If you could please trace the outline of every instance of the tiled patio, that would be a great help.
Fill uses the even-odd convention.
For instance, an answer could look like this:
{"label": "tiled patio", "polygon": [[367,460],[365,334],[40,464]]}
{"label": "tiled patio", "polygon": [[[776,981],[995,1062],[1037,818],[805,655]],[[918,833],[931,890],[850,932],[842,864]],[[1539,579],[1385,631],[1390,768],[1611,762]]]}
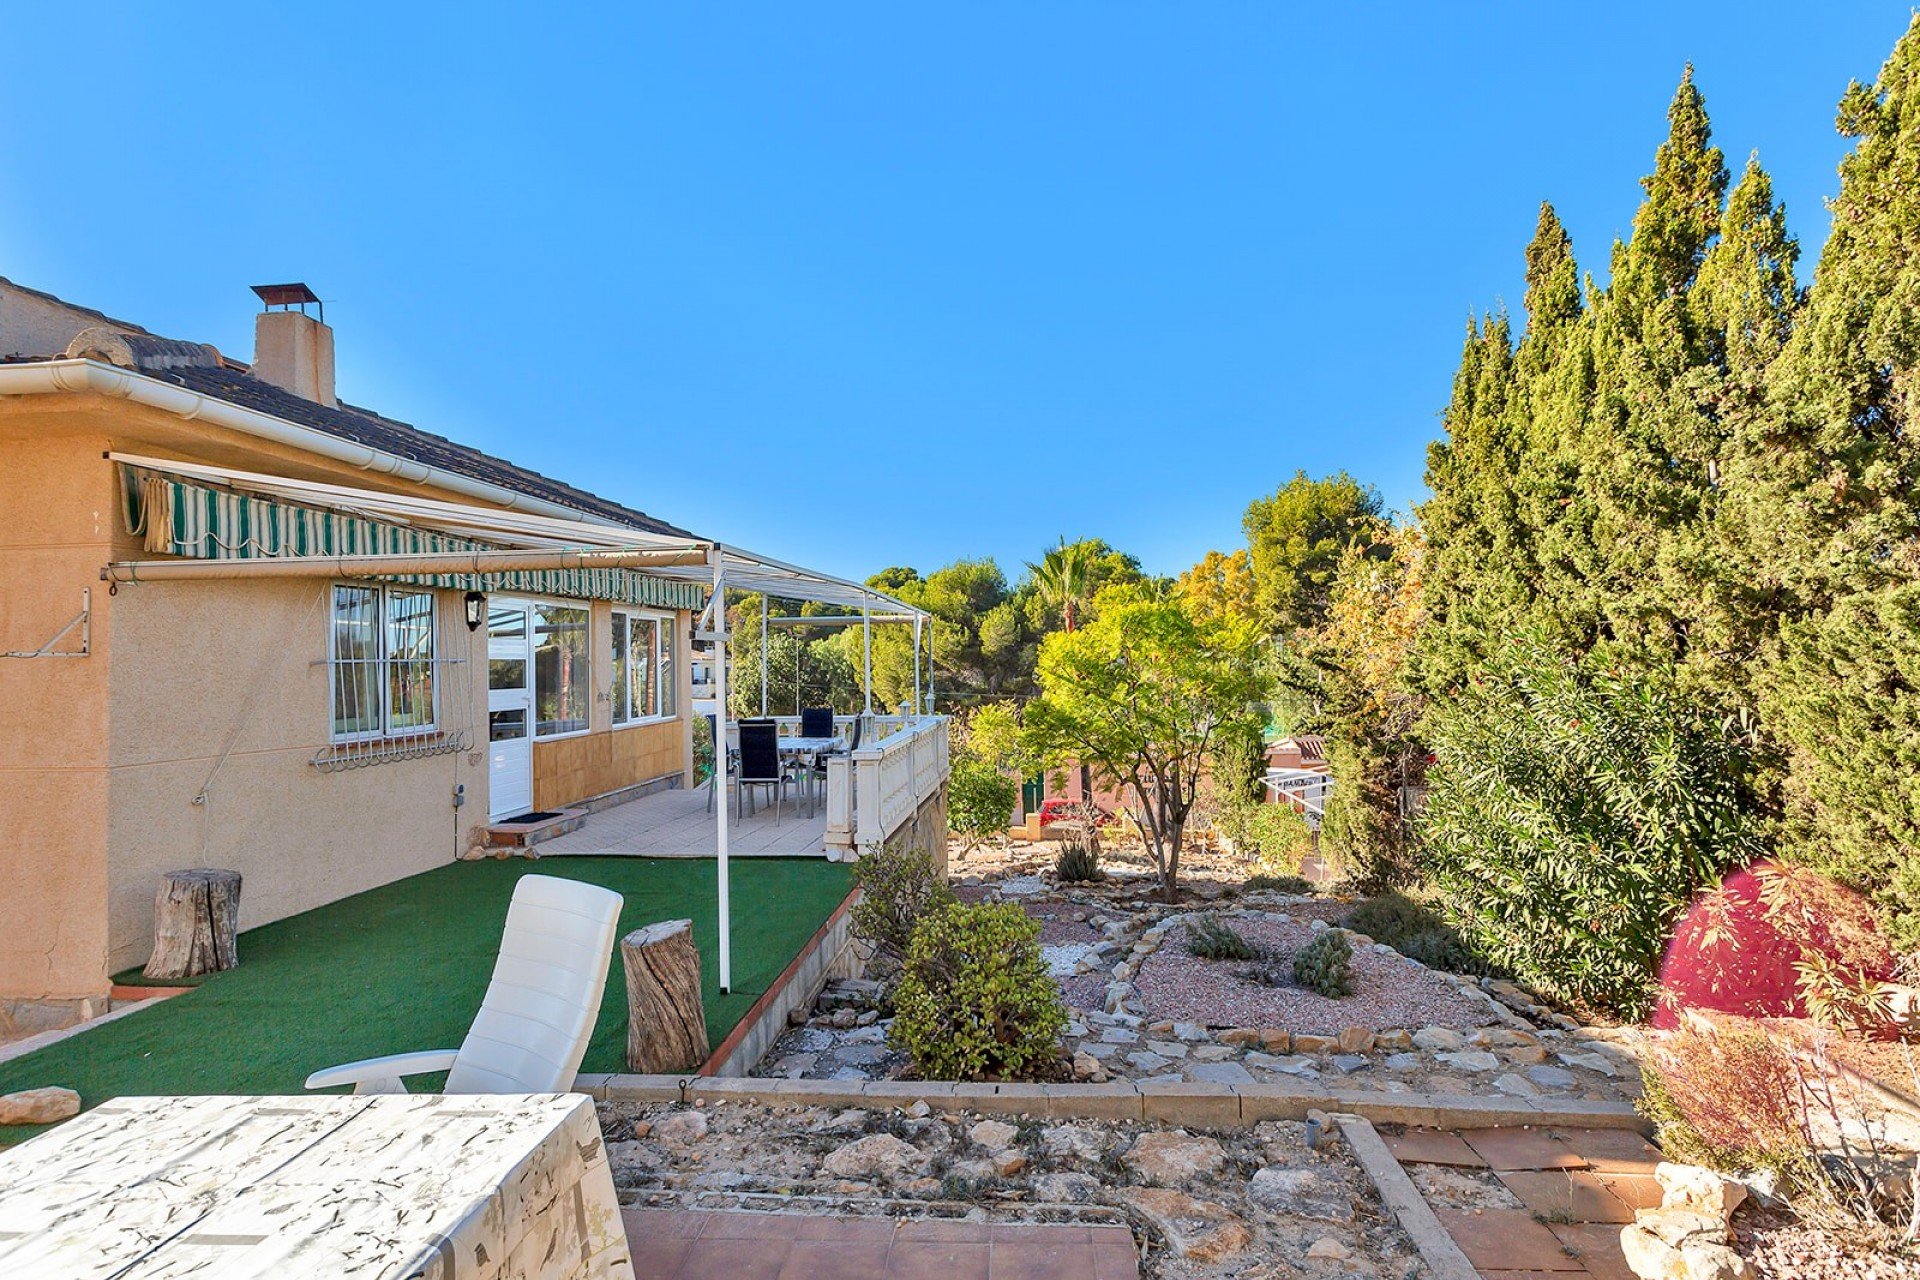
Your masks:
{"label": "tiled patio", "polygon": [[1658,1206],[1661,1192],[1652,1174],[1661,1154],[1640,1135],[1624,1130],[1498,1128],[1460,1131],[1412,1130],[1385,1139],[1402,1165],[1440,1165],[1489,1173],[1518,1198],[1524,1207],[1468,1209],[1434,1206],[1435,1215],[1480,1274],[1492,1280],[1552,1276],[1567,1280],[1634,1280],[1619,1246],[1620,1226],[1633,1221],[1635,1208]]}
{"label": "tiled patio", "polygon": [[1120,1225],[1011,1225],[952,1221],[814,1217],[773,1214],[630,1209],[624,1213],[637,1280],[1137,1280],[1138,1272],[1131,1231]]}
{"label": "tiled patio", "polygon": [[[560,855],[633,855],[655,857],[716,857],[717,850],[716,817],[708,811],[706,788],[663,790],[589,815],[581,828],[538,844],[535,851],[542,857]],[[768,804],[742,817],[729,810],[729,856],[788,856],[823,853],[826,822],[824,803],[817,799],[811,817],[791,793],[778,813]]]}

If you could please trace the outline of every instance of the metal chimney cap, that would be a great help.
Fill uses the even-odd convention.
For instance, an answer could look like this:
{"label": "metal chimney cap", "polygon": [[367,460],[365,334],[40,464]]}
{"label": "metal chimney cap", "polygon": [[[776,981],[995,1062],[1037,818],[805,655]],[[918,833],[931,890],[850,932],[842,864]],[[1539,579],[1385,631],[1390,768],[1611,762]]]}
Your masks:
{"label": "metal chimney cap", "polygon": [[303,312],[308,304],[320,305],[321,301],[308,285],[296,282],[292,283],[253,285],[251,289],[269,309],[276,306],[286,307],[299,306]]}

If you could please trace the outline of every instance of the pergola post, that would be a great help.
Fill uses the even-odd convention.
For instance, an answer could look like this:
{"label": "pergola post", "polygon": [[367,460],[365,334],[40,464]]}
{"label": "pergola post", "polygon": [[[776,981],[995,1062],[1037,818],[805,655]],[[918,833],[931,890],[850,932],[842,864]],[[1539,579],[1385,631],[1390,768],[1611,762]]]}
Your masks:
{"label": "pergola post", "polygon": [[922,626],[921,617],[916,613],[913,623],[914,632],[913,637],[914,669],[913,673],[914,703],[915,715],[926,714],[926,707],[922,700],[921,687],[921,648]]}
{"label": "pergola post", "polygon": [[728,795],[726,787],[727,755],[725,725],[728,714],[727,675],[728,636],[723,554],[716,546],[711,553],[713,577],[715,676],[714,774],[718,881],[717,892],[719,955],[719,988],[724,995],[731,988]]}
{"label": "pergola post", "polygon": [[863,605],[862,612],[864,662],[864,707],[866,714],[871,715],[873,709],[872,700],[872,644],[871,609],[869,605]]}
{"label": "pergola post", "polygon": [[768,714],[769,664],[768,639],[768,596],[762,591],[761,627],[760,672],[761,693],[760,700],[760,713],[763,718]]}

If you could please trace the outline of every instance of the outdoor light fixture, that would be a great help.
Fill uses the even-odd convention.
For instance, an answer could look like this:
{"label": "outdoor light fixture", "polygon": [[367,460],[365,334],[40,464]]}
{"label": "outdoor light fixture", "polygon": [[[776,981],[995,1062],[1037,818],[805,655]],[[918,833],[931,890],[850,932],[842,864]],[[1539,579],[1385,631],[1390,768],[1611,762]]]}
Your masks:
{"label": "outdoor light fixture", "polygon": [[485,594],[478,591],[470,591],[465,594],[465,621],[470,631],[476,631],[485,619]]}

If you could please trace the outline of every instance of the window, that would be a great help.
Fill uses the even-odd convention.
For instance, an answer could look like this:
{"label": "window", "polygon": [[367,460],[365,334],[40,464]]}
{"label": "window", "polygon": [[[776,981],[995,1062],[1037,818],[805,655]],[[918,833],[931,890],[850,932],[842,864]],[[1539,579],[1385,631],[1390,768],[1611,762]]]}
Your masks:
{"label": "window", "polygon": [[361,739],[431,732],[435,727],[435,598],[427,591],[395,587],[337,585],[332,589],[330,638],[331,730],[334,739]]}
{"label": "window", "polygon": [[672,616],[639,615],[616,610],[612,615],[613,721],[618,725],[671,717],[677,712],[674,691],[674,641]]}
{"label": "window", "polygon": [[588,609],[583,606],[534,603],[531,610],[533,619],[535,732],[539,738],[586,731],[588,727],[588,700],[591,687],[589,662]]}

